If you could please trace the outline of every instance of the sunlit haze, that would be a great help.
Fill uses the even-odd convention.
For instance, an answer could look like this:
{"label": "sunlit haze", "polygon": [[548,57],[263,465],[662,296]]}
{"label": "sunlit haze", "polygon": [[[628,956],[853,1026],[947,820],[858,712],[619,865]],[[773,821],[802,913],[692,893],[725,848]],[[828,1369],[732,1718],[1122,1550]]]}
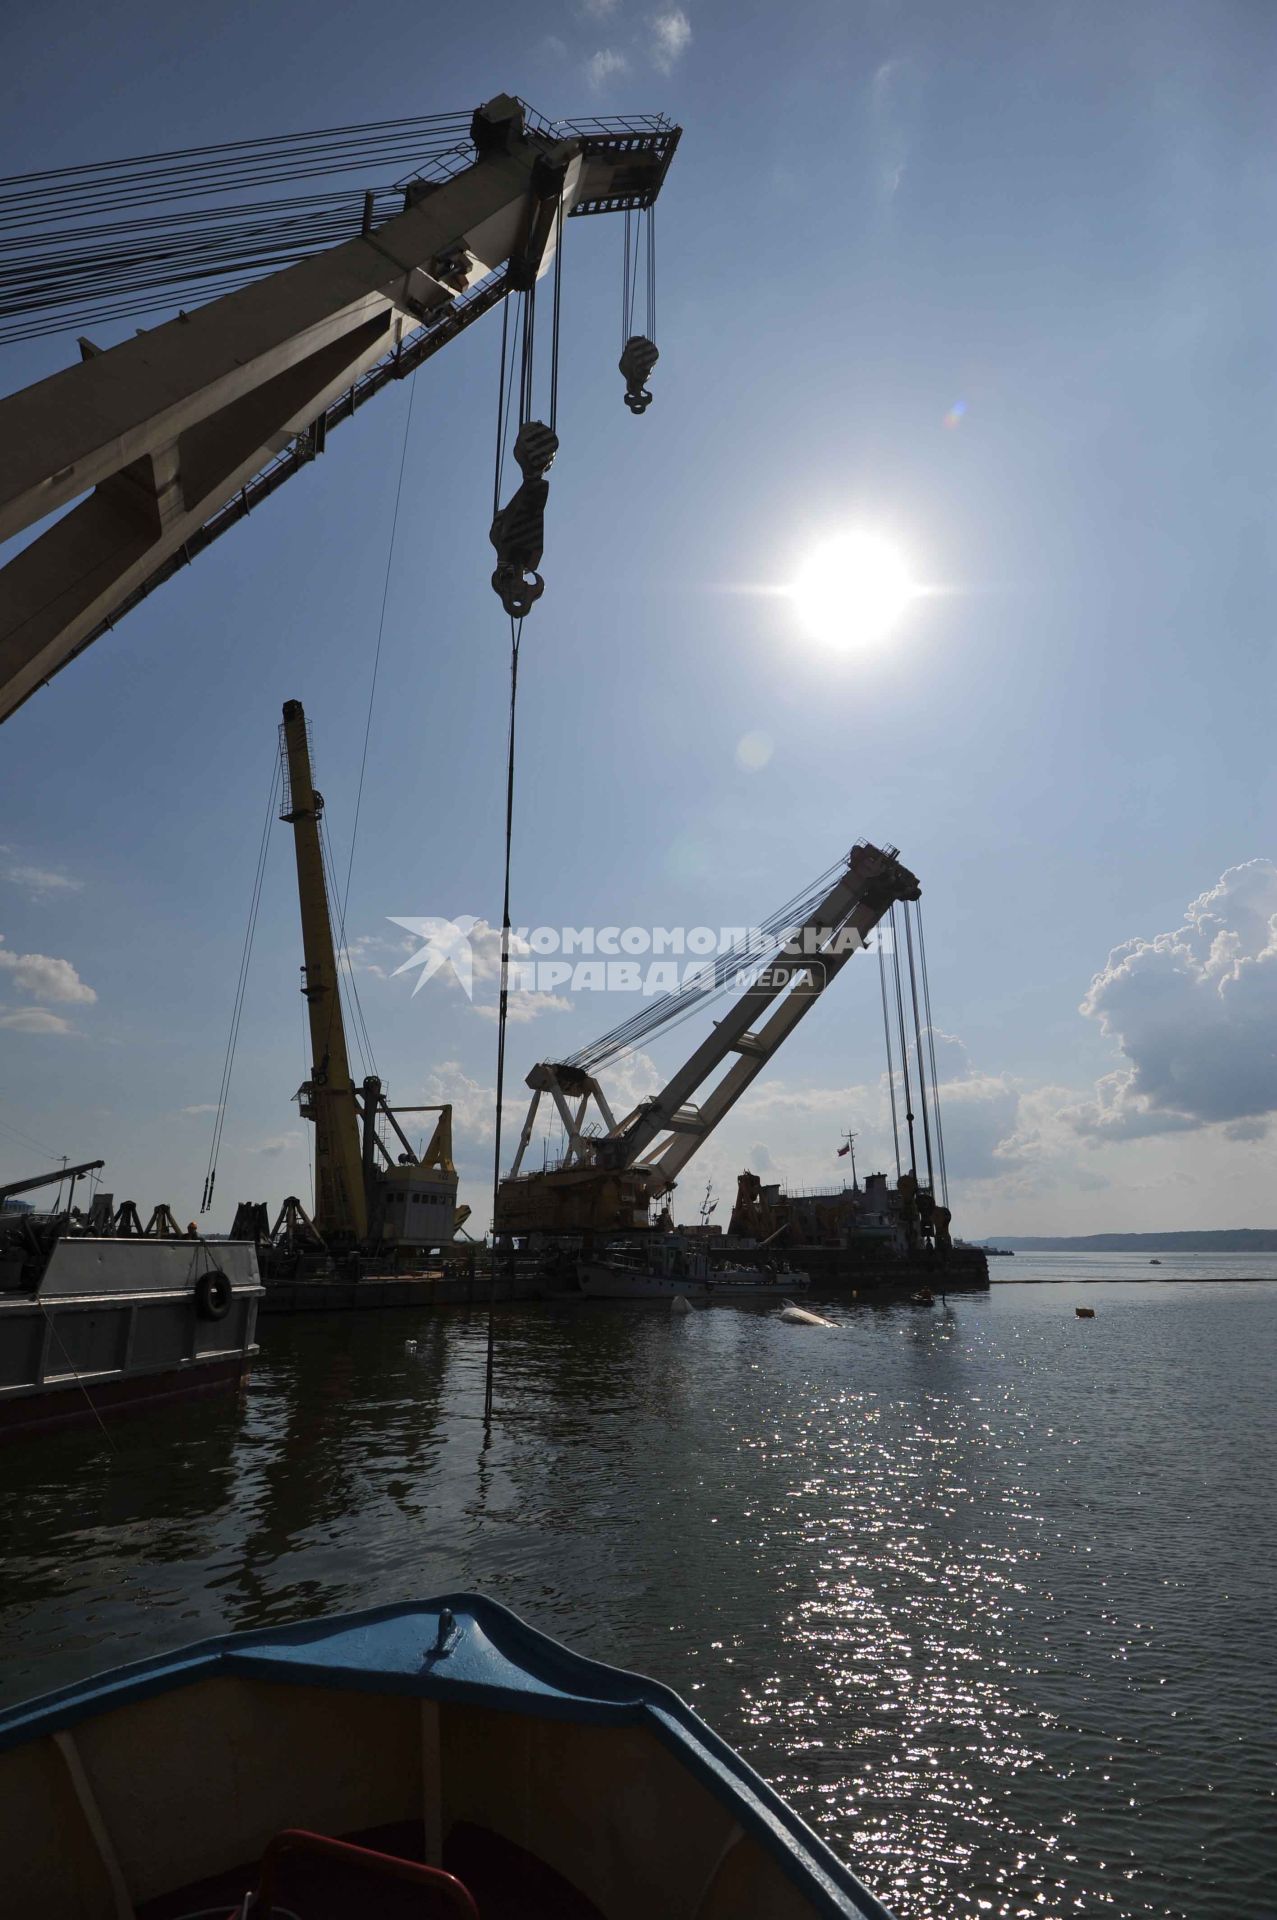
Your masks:
{"label": "sunlit haze", "polygon": [[800,624],[811,638],[838,648],[876,647],[892,635],[918,591],[901,550],[883,536],[866,530],[850,530],[821,542],[804,561],[789,592]]}

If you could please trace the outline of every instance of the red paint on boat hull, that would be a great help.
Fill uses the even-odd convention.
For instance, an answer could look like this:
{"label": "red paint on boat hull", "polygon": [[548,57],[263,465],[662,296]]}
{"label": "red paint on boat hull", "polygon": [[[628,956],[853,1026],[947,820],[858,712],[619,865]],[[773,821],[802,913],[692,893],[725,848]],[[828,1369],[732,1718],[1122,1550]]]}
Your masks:
{"label": "red paint on boat hull", "polygon": [[93,1384],[67,1383],[0,1404],[0,1440],[56,1431],[69,1426],[90,1423],[231,1389],[247,1379],[251,1363],[246,1355],[237,1354],[192,1366],[106,1380]]}

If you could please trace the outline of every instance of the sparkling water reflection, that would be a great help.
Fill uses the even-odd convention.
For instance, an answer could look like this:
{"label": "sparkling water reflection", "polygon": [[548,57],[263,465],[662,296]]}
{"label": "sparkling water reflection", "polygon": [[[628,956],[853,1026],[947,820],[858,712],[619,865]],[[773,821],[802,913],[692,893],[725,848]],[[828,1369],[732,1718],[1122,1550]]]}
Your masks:
{"label": "sparkling water reflection", "polygon": [[903,1917],[1119,1915],[1241,1920],[1273,1910],[1261,1884],[1272,1825],[1271,1730],[1277,1711],[1268,1587],[1277,1539],[1271,1496],[1277,1452],[1270,1416],[1277,1288],[1154,1282],[1090,1288],[1015,1284],[932,1308],[835,1304],[836,1330],[792,1327],[761,1311],[722,1308],[677,1319],[655,1310],[597,1306],[512,1312],[502,1322],[497,1429],[482,1445],[483,1324],[467,1314],[275,1320],[246,1401],[119,1424],[111,1451],[91,1431],[11,1446],[0,1458],[6,1526],[3,1695],[7,1700],[205,1633],[476,1585],[590,1654],[648,1670],[678,1689],[765,1773]]}

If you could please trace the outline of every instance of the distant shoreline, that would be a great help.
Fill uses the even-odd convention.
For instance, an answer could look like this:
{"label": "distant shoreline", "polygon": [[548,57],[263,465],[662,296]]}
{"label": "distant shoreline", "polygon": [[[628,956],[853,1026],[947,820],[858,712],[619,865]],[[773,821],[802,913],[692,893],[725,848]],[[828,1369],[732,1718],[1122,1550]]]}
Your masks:
{"label": "distant shoreline", "polygon": [[1092,1275],[1072,1273],[1055,1276],[1032,1275],[1022,1276],[1011,1273],[990,1276],[990,1286],[1017,1284],[1035,1286],[1070,1285],[1102,1286],[1132,1284],[1277,1284],[1277,1274],[1197,1274],[1164,1272],[1155,1274],[1141,1273]]}
{"label": "distant shoreline", "polygon": [[1217,1254],[1277,1254],[1277,1228],[1271,1229],[1231,1229],[1151,1233],[1109,1233],[1084,1236],[986,1236],[985,1246],[1009,1248],[1014,1253],[1070,1252],[1074,1253]]}

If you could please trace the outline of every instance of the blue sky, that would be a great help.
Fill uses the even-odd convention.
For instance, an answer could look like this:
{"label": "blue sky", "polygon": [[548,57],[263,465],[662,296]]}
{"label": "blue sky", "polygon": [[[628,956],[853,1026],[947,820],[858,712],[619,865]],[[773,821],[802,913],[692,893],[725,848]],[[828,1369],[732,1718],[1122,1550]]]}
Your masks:
{"label": "blue sky", "polygon": [[[560,455],[552,473],[544,597],[525,629],[513,915],[523,924],[740,924],[777,906],[861,835],[894,842],[922,880],[958,1226],[967,1233],[1271,1224],[1269,1119],[1277,1105],[1277,849],[1273,835],[1273,180],[1268,122],[1277,46],[1268,10],[1251,5],[893,4],[547,4],[443,10],[374,35],[335,7],[231,4],[210,16],[126,1],[65,11],[56,43],[30,12],[5,26],[2,172],[474,104],[507,88],[551,114],[666,110],[687,129],[660,208],[657,402],[640,421],[625,412],[616,368],[620,235],[614,220],[577,221],[567,232]],[[408,394],[396,388],[332,438],[327,455],[28,703],[0,738],[0,1168],[17,1178],[47,1149],[106,1160],[116,1196],[196,1208],[282,700],[305,701],[337,856],[344,872]],[[348,926],[379,1066],[397,1099],[454,1097],[466,1193],[484,1218],[495,1025],[442,977],[413,997],[389,915],[499,916],[506,645],[487,549],[499,324],[483,322],[418,376]],[[742,1165],[823,1184],[844,1127],[861,1130],[861,1168],[887,1152],[877,979],[855,962],[684,1181],[687,1216],[708,1174],[728,1193]],[[275,833],[219,1179],[221,1202],[308,1191],[304,1134],[291,1099],[304,1070],[291,848]],[[889,533],[937,594],[915,604],[889,645],[849,655],[811,641],[776,594],[822,537],[853,525]],[[511,1028],[512,1078],[610,1027],[629,1006],[589,995]],[[74,358],[74,335],[0,350],[6,391]],[[737,749],[761,731],[771,754],[751,771]],[[672,1066],[687,1028],[654,1057]]]}

